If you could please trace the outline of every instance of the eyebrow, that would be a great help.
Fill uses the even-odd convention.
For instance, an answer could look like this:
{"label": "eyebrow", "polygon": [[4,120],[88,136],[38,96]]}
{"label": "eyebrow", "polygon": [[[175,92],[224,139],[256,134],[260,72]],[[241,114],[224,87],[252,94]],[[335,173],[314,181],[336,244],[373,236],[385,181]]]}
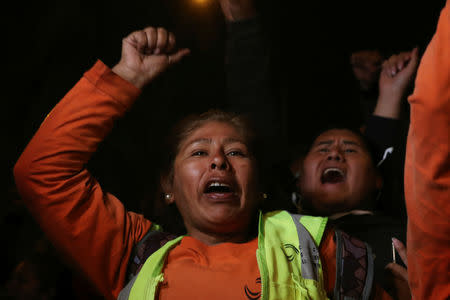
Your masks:
{"label": "eyebrow", "polygon": [[[323,145],[330,145],[334,143],[334,140],[323,140],[325,141],[321,141],[315,144],[314,147],[320,146]],[[348,140],[344,140],[343,143],[345,145],[352,145],[360,147],[362,147],[359,143],[352,141]]]}
{"label": "eyebrow", "polygon": [[[208,138],[200,138],[192,141],[185,145],[187,147],[194,144],[199,144],[203,143],[210,144],[212,143],[212,139]],[[247,144],[243,141],[239,139],[233,138],[226,138],[224,141],[225,144],[238,143],[240,143],[245,145]]]}
{"label": "eyebrow", "polygon": [[199,143],[208,143],[208,144],[212,142],[212,140],[211,139],[203,138],[198,138],[200,139],[196,139],[186,144],[186,146]]}

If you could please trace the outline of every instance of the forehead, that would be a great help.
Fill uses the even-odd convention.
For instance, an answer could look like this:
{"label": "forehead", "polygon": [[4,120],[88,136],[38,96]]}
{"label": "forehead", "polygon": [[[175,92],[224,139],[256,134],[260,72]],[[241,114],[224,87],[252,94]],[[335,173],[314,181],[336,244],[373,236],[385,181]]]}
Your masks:
{"label": "forehead", "polygon": [[208,121],[193,130],[180,144],[180,150],[190,144],[198,142],[203,142],[207,143],[213,140],[217,139],[228,142],[240,142],[246,144],[246,140],[244,134],[237,127],[232,124],[228,122],[220,121]]}
{"label": "forehead", "polygon": [[366,148],[364,142],[360,136],[347,129],[332,129],[324,132],[318,136],[315,140],[313,144],[313,146],[325,141],[341,142],[345,142],[343,141],[354,143],[363,147]]}

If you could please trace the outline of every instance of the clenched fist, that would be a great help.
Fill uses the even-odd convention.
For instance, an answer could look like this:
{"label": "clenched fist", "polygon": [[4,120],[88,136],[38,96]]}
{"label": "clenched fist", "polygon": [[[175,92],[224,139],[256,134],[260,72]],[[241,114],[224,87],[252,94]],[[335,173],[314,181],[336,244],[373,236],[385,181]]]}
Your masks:
{"label": "clenched fist", "polygon": [[137,87],[142,88],[167,69],[171,65],[178,62],[191,51],[188,49],[176,49],[176,40],[174,34],[161,27],[158,28],[150,27],[145,28],[145,29],[133,32],[123,39],[122,44],[122,52],[120,61],[112,70],[117,74]]}

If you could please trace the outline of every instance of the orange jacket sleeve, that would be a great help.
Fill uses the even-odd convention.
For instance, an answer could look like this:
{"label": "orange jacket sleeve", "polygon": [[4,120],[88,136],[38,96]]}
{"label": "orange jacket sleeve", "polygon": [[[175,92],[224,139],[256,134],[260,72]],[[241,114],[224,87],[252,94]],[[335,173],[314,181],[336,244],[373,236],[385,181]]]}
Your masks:
{"label": "orange jacket sleeve", "polygon": [[118,76],[102,63],[98,61],[52,110],[26,148],[15,165],[14,172],[17,188],[22,198],[48,237],[70,263],[80,270],[107,299],[115,299],[124,285],[128,260],[133,247],[145,234],[150,226],[150,222],[139,215],[127,211],[118,199],[103,190],[86,168],[87,163],[99,144],[111,130],[114,120],[122,116],[138,96],[141,91]]}
{"label": "orange jacket sleeve", "polygon": [[423,56],[419,66],[413,94],[408,98],[411,108],[411,121],[408,135],[405,168],[405,193],[408,217],[407,248],[409,280],[413,299],[450,299],[450,158],[449,153],[450,101],[450,25],[449,0],[441,12],[436,31]]}

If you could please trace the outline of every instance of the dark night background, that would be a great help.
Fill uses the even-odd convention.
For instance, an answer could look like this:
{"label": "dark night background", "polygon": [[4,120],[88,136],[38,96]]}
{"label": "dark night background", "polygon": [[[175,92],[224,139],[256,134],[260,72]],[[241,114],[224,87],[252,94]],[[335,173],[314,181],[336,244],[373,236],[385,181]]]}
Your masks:
{"label": "dark night background", "polygon": [[[156,171],[151,167],[162,154],[158,148],[167,128],[185,113],[223,106],[224,88],[224,43],[226,34],[224,21],[217,3],[211,0],[201,5],[192,0],[142,1],[138,0],[116,1],[53,1],[16,2],[4,11],[3,49],[7,51],[2,60],[4,78],[2,126],[4,139],[1,147],[2,171],[7,184],[3,190],[1,210],[3,229],[9,232],[2,237],[12,245],[17,245],[10,239],[19,239],[18,233],[12,233],[7,229],[14,227],[20,229],[24,221],[16,218],[18,207],[11,205],[19,199],[14,189],[12,168],[19,155],[50,110],[94,63],[98,58],[111,67],[120,59],[121,40],[131,32],[150,25],[167,27],[176,34],[179,47],[191,47],[191,55],[144,91],[140,99],[126,117],[117,123],[113,132],[102,145],[90,163],[90,169],[107,190],[118,196],[130,210],[140,210],[153,195]],[[340,88],[350,80],[349,54],[356,49],[378,48],[388,54],[412,49],[416,44],[423,51],[434,31],[440,10],[446,1],[336,1],[331,4],[320,1],[265,1],[260,2],[261,11],[268,26],[268,39],[280,49],[279,64],[279,78],[295,88],[295,97],[286,100],[284,107],[285,137],[289,140],[302,138],[317,124],[337,116],[350,118],[354,112],[352,105]],[[10,252],[22,253],[24,249],[11,249]]]}

